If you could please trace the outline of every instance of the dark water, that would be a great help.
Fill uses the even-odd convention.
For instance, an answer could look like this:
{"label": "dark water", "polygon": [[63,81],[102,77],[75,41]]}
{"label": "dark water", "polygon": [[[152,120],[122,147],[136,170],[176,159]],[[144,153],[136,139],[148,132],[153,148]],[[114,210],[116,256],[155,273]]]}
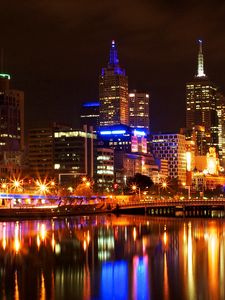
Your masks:
{"label": "dark water", "polygon": [[80,217],[65,219],[11,222],[0,222],[0,299],[94,299],[108,300],[137,299],[225,299],[225,225],[223,219],[183,219],[140,217],[93,216],[95,217]]}

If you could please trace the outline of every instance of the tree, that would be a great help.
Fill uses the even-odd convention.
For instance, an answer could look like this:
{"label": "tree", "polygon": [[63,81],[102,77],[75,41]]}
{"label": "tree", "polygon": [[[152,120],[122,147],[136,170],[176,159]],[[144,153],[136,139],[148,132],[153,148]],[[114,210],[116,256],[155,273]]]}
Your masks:
{"label": "tree", "polygon": [[74,192],[75,195],[78,196],[83,196],[89,198],[91,197],[93,193],[92,186],[87,184],[88,183],[83,182],[85,183],[80,183],[76,188]]}
{"label": "tree", "polygon": [[136,173],[135,176],[128,179],[128,186],[131,186],[133,184],[137,185],[138,189],[139,187],[141,191],[147,189],[148,187],[148,189],[153,185],[153,181],[152,180],[149,176],[143,175],[139,173]]}

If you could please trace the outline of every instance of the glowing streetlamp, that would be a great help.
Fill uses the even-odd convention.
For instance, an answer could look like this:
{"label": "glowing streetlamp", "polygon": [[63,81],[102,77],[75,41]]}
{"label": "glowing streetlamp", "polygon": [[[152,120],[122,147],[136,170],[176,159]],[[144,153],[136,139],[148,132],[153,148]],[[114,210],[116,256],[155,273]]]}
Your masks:
{"label": "glowing streetlamp", "polygon": [[85,177],[82,177],[82,182],[86,182],[87,181],[87,177],[83,176]]}
{"label": "glowing streetlamp", "polygon": [[7,184],[6,183],[2,183],[1,187],[3,188],[1,189],[6,189],[7,188]]}
{"label": "glowing streetlamp", "polygon": [[140,188],[138,187],[136,187],[138,186],[134,184],[133,186],[132,184],[132,189],[136,194],[137,189],[138,191],[139,199],[140,201],[141,195]]}
{"label": "glowing streetlamp", "polygon": [[15,179],[11,180],[11,185],[12,189],[20,191],[22,191],[23,180],[18,179]]}
{"label": "glowing streetlamp", "polygon": [[68,190],[71,194],[73,192],[73,188],[70,186],[69,188],[68,186]]}
{"label": "glowing streetlamp", "polygon": [[39,187],[40,191],[45,193],[45,191],[46,193],[48,189],[46,185],[45,184],[41,184]]}
{"label": "glowing streetlamp", "polygon": [[86,187],[90,187],[91,183],[88,181],[85,183]]}
{"label": "glowing streetlamp", "polygon": [[166,189],[168,185],[166,181],[163,181],[160,186],[160,183],[158,186],[158,191],[159,197],[161,200],[161,188]]}
{"label": "glowing streetlamp", "polygon": [[45,194],[49,191],[48,185],[47,185],[45,181],[43,182],[39,180],[37,180],[36,183],[38,192]]}
{"label": "glowing streetlamp", "polygon": [[55,187],[55,182],[52,180],[50,183],[50,185],[52,188]]}
{"label": "glowing streetlamp", "polygon": [[162,188],[165,188],[163,189],[167,188],[167,182],[163,182],[162,184]]}

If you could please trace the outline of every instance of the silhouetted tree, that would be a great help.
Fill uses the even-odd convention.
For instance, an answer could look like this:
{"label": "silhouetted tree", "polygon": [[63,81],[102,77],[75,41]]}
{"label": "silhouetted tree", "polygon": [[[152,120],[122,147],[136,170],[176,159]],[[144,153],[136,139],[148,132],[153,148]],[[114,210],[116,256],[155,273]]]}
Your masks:
{"label": "silhouetted tree", "polygon": [[129,178],[127,182],[127,186],[130,188],[132,185],[133,184],[138,185],[136,186],[142,190],[149,189],[153,184],[153,182],[151,178],[145,175],[139,174],[141,173],[136,173],[134,177]]}

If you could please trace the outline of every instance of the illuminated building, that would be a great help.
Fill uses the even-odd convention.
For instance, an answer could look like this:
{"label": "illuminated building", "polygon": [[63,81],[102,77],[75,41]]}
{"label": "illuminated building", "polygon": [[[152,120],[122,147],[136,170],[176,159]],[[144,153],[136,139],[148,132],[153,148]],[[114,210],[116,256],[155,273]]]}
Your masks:
{"label": "illuminated building", "polygon": [[137,128],[132,128],[128,126],[124,125],[112,125],[114,126],[100,127],[99,130],[99,141],[104,144],[104,146],[112,148],[115,150],[128,152],[132,152],[147,153],[147,145],[146,130],[141,130]]}
{"label": "illuminated building", "polygon": [[98,134],[98,142],[99,146],[106,148],[110,148],[114,150],[114,173],[116,182],[123,185],[124,183],[126,186],[126,179],[135,175],[135,173],[140,173],[151,177],[153,173],[158,172],[158,168],[151,153],[148,153],[147,144],[146,129],[132,128],[128,126],[124,125],[113,125],[115,126],[100,127]]}
{"label": "illuminated building", "polygon": [[219,162],[218,156],[214,147],[210,147],[208,153],[204,156],[196,156],[195,159],[195,165],[194,169],[200,172],[204,172],[204,174],[218,175],[221,168]]}
{"label": "illuminated building", "polygon": [[91,178],[93,178],[94,172],[94,140],[96,139],[96,135],[91,132],[87,132],[87,127],[83,130],[75,130],[71,128],[70,130],[54,130],[54,170],[56,175],[57,173],[61,182],[63,177],[67,182],[66,178],[70,178],[82,175],[87,175]]}
{"label": "illuminated building", "polygon": [[131,127],[139,128],[143,128],[147,130],[148,133],[149,131],[149,94],[145,93],[140,93],[135,90],[129,93],[129,122]]}
{"label": "illuminated building", "polygon": [[219,167],[219,161],[216,154],[215,148],[211,147],[210,146],[209,151],[207,154],[207,170],[209,174],[211,174],[218,175]]}
{"label": "illuminated building", "polygon": [[205,127],[200,125],[196,125],[190,130],[185,129],[187,128],[181,128],[180,133],[186,135],[187,147],[192,148],[190,149],[194,156],[195,155],[204,155],[206,154],[208,149],[207,142],[207,136],[205,131]]}
{"label": "illuminated building", "polygon": [[81,127],[82,129],[84,125],[87,125],[88,127],[92,126],[95,133],[97,127],[99,124],[99,102],[95,101],[97,102],[86,102],[82,104],[81,112],[80,117],[80,121]]}
{"label": "illuminated building", "polygon": [[198,171],[193,173],[192,182],[192,189],[199,191],[214,190],[218,188],[219,186],[221,189],[221,193],[222,193],[224,185],[225,185],[225,176],[218,176],[202,173],[204,172],[198,172]]}
{"label": "illuminated building", "polygon": [[159,168],[152,154],[150,153],[145,154],[137,153],[124,153],[123,158],[123,162],[124,176],[128,177],[132,177],[136,174],[138,173],[153,178],[159,175]]}
{"label": "illuminated building", "polygon": [[124,124],[129,125],[128,90],[128,79],[125,74],[125,70],[120,67],[119,62],[115,41],[112,41],[110,52],[110,56],[108,66],[105,68],[103,68],[99,79],[99,89],[100,111],[100,115],[99,119],[100,123],[100,126],[103,126],[119,124]]}
{"label": "illuminated building", "polygon": [[[212,84],[204,72],[204,63],[202,49],[202,41],[199,41],[198,66],[198,70],[194,80],[186,84],[186,128],[191,131],[197,125],[204,126],[205,130],[205,134],[204,138],[206,141],[208,147],[213,146],[218,147],[218,127],[217,104],[218,90],[216,86]],[[201,146],[197,145],[198,149]],[[207,154],[205,152],[201,154]]]}
{"label": "illuminated building", "polygon": [[159,159],[164,159],[168,161],[168,178],[177,178],[181,183],[186,181],[186,143],[185,136],[180,134],[153,134],[152,137],[152,152],[155,157]]}
{"label": "illuminated building", "polygon": [[0,173],[1,177],[9,177],[11,174],[20,173],[23,164],[22,159],[24,148],[24,95],[23,91],[15,90],[10,88],[10,75],[1,73],[0,76],[0,120],[1,118],[0,135],[1,138],[0,143]]}
{"label": "illuminated building", "polygon": [[194,189],[202,191],[207,189],[211,189],[212,190],[218,188],[218,186],[224,186],[225,184],[225,176],[219,174],[224,169],[220,167],[218,156],[214,147],[210,147],[208,152],[207,155],[203,156],[196,156],[195,159],[195,166],[192,179],[192,184]]}
{"label": "illuminated building", "polygon": [[110,148],[97,148],[97,159],[95,171],[96,182],[98,186],[98,189],[102,191],[103,192],[108,192],[112,191],[113,187],[114,177],[114,150]]}
{"label": "illuminated building", "polygon": [[219,92],[217,94],[217,107],[218,125],[218,131],[219,155],[220,161],[224,168],[225,164],[225,98],[223,94]]}
{"label": "illuminated building", "polygon": [[160,184],[158,183],[165,182],[167,180],[168,176],[168,161],[167,159],[163,159],[155,158],[155,161],[159,169],[158,170],[157,174],[152,177],[151,178],[155,184]]}
{"label": "illuminated building", "polygon": [[28,153],[29,175],[41,177],[51,176],[54,170],[53,167],[53,136],[54,132],[52,126],[47,128],[38,128],[30,129],[28,135]]}
{"label": "illuminated building", "polygon": [[78,130],[65,126],[58,126],[56,125],[49,128],[44,128],[32,129],[29,134],[28,157],[30,171],[30,175],[37,176],[37,177],[56,176],[59,181],[71,181],[71,178],[82,175],[87,175],[92,178],[94,174],[94,140],[96,140],[96,135],[91,132],[88,132],[86,127],[82,130]]}

